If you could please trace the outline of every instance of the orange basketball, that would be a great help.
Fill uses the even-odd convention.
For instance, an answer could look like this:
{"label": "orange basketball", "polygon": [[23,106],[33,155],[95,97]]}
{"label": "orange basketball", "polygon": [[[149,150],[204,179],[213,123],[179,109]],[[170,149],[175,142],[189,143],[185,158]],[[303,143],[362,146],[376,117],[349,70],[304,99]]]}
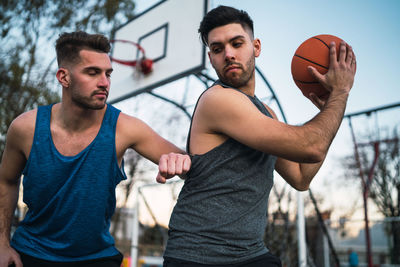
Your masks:
{"label": "orange basketball", "polygon": [[291,71],[295,83],[306,97],[309,98],[309,94],[312,92],[322,99],[327,99],[330,93],[317,81],[313,77],[308,71],[307,66],[314,66],[321,74],[325,74],[328,71],[330,58],[329,56],[330,44],[333,40],[335,42],[336,46],[337,55],[339,55],[339,48],[341,39],[332,35],[318,35],[308,39],[301,44],[296,51],[291,64]]}

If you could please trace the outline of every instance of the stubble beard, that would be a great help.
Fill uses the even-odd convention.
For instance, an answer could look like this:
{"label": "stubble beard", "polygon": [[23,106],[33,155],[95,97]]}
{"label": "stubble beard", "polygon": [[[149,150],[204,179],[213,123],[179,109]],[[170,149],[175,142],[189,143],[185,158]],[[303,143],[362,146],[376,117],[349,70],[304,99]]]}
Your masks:
{"label": "stubble beard", "polygon": [[255,61],[254,57],[252,57],[246,62],[246,66],[244,69],[242,64],[240,64],[233,62],[227,62],[226,66],[231,64],[238,65],[242,69],[242,73],[238,74],[234,73],[234,74],[228,77],[224,74],[224,70],[220,71],[222,72],[217,71],[217,75],[221,81],[225,84],[230,86],[234,88],[240,88],[247,85],[250,80],[254,74],[255,66]]}
{"label": "stubble beard", "polygon": [[107,97],[106,97],[104,101],[94,101],[92,97],[93,97],[93,93],[89,97],[81,95],[77,89],[75,88],[75,84],[72,78],[69,89],[71,90],[71,99],[73,103],[80,107],[84,109],[99,110],[103,109],[104,108],[106,103]]}

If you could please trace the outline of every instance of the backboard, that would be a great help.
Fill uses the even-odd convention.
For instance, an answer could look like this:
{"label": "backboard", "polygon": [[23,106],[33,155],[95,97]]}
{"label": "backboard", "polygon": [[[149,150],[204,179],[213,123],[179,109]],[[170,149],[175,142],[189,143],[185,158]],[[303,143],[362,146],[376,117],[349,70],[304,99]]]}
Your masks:
{"label": "backboard", "polygon": [[128,42],[134,42],[144,49],[146,58],[153,60],[152,72],[146,75],[138,71],[133,67],[117,63],[113,61],[112,66],[114,70],[112,76],[110,93],[108,99],[109,103],[114,103],[153,89],[183,77],[200,71],[205,68],[205,48],[198,35],[198,27],[208,8],[208,0],[197,0],[193,1],[183,0],[164,0],[156,4],[116,30],[113,40],[122,40],[113,42],[111,56],[116,59],[123,60],[140,60],[143,54],[137,47]]}

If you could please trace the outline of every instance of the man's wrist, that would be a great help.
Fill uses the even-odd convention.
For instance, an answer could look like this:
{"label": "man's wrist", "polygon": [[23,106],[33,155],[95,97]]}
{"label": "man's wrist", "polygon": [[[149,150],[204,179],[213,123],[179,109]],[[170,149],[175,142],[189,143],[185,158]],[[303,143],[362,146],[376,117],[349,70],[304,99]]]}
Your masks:
{"label": "man's wrist", "polygon": [[6,240],[0,240],[0,247],[4,247],[3,248],[7,247],[11,247],[10,244],[10,240],[8,239]]}
{"label": "man's wrist", "polygon": [[350,89],[341,87],[339,89],[339,87],[337,88],[332,88],[331,93],[331,95],[344,95],[348,96],[350,91]]}

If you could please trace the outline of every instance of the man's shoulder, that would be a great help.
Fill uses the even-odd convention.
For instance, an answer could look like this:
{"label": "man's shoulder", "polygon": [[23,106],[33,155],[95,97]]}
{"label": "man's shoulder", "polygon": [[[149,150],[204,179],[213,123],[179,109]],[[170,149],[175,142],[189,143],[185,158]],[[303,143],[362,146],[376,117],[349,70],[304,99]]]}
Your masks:
{"label": "man's shoulder", "polygon": [[214,85],[205,91],[198,100],[198,104],[196,109],[196,113],[198,112],[208,114],[214,117],[216,113],[223,112],[220,114],[231,114],[237,112],[241,113],[247,110],[257,110],[254,104],[246,94],[237,89],[232,88],[228,87],[224,87],[220,85]]}
{"label": "man's shoulder", "polygon": [[[230,108],[235,108],[246,109],[247,106],[251,109],[255,109],[255,105],[246,94],[237,89],[229,87],[224,87],[218,84],[209,88],[204,94],[204,99],[199,101],[206,102],[207,107],[208,107],[214,103],[218,106],[222,105],[227,106]],[[275,112],[266,104],[254,96],[262,105],[266,108],[273,118],[277,118]]]}
{"label": "man's shoulder", "polygon": [[34,109],[23,113],[16,117],[12,122],[10,126],[11,129],[20,130],[28,130],[35,127],[36,118],[38,109]]}
{"label": "man's shoulder", "polygon": [[118,123],[121,124],[125,124],[129,123],[128,124],[136,121],[140,121],[141,120],[136,117],[131,115],[130,115],[121,111],[119,114],[118,119]]}
{"label": "man's shoulder", "polygon": [[11,144],[15,147],[20,148],[24,147],[26,143],[33,139],[35,128],[37,109],[34,109],[23,113],[13,120],[8,129],[7,136],[7,142]]}
{"label": "man's shoulder", "polygon": [[234,103],[238,101],[240,102],[244,101],[247,102],[248,100],[246,96],[244,94],[237,90],[229,87],[224,87],[220,85],[216,84],[211,87],[205,91],[202,95],[199,100],[199,102],[206,102],[210,104],[214,103],[221,104],[225,103],[230,104]]}
{"label": "man's shoulder", "polygon": [[118,117],[117,124],[117,130],[116,128],[117,135],[122,135],[133,136],[148,128],[147,124],[140,119],[131,115],[127,114],[123,112],[120,112]]}

